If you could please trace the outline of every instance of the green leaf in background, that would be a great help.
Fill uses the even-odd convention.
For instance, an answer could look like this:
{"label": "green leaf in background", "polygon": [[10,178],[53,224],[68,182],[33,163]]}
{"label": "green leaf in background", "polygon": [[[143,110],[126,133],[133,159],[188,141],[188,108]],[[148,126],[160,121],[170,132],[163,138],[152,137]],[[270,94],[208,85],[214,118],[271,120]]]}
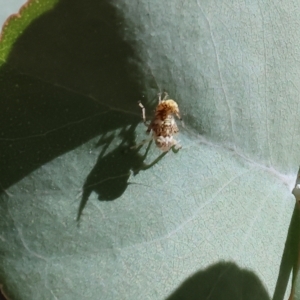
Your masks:
{"label": "green leaf in background", "polygon": [[[14,43],[26,27],[36,18],[42,14],[46,11],[54,7],[58,0],[45,0],[41,1],[37,0],[29,0],[23,5],[17,14],[14,14],[8,18],[2,28],[1,36],[0,51],[0,61],[1,65],[6,61],[12,47]],[[14,0],[9,3],[4,3],[0,5],[2,10],[10,6],[14,6]]]}
{"label": "green leaf in background", "polygon": [[[24,8],[17,27],[12,19],[5,29],[5,38],[1,42],[2,65],[0,71],[1,108],[0,145],[0,180],[2,192],[0,206],[0,279],[5,293],[12,299],[249,299],[287,299],[290,291],[289,279],[295,260],[295,252],[293,228],[299,224],[292,219],[295,202],[292,192],[299,163],[299,55],[298,51],[300,7],[290,1],[279,3],[233,1],[225,5],[204,1],[86,1],[62,0],[56,3],[39,0]],[[142,100],[149,115],[155,105],[157,92],[164,89],[178,102],[184,119],[179,136],[183,148],[176,154],[169,152],[163,158],[155,146],[130,149],[146,137],[137,101]],[[78,224],[76,220],[80,204],[83,211]]]}

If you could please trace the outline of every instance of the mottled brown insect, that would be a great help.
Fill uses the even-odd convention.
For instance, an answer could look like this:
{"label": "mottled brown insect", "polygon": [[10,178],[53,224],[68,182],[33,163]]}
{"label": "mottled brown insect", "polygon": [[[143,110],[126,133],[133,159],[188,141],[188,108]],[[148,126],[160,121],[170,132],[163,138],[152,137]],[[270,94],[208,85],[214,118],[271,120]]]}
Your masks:
{"label": "mottled brown insect", "polygon": [[165,152],[169,151],[170,149],[177,150],[181,148],[177,141],[174,139],[174,135],[179,132],[174,116],[181,120],[178,105],[174,100],[168,99],[168,95],[166,91],[163,100],[161,100],[161,93],[158,94],[158,104],[155,110],[155,115],[150,124],[147,124],[145,113],[145,108],[141,102],[139,102],[139,105],[142,109],[142,114],[144,123],[147,127],[147,133],[152,133],[152,137],[154,140],[158,148]]}

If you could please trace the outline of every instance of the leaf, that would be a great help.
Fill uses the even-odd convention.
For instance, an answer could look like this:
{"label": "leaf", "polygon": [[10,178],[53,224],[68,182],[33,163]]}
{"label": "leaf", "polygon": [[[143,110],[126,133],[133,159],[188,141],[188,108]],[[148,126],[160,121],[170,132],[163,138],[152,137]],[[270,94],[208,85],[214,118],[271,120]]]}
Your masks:
{"label": "leaf", "polygon": [[[290,291],[288,281],[293,263],[284,256],[291,234],[289,230],[295,202],[291,190],[295,182],[299,159],[298,53],[297,48],[299,9],[288,2],[274,5],[261,2],[249,5],[239,1],[235,5],[194,2],[128,1],[75,1],[63,0],[25,25],[0,69],[1,108],[0,154],[0,182],[3,190],[0,205],[1,270],[0,278],[5,294],[14,299],[175,299],[189,298],[189,292],[201,299],[221,299],[220,290],[225,299],[272,299],[286,299]],[[183,148],[176,154],[171,152],[162,157],[159,149],[154,146],[131,149],[133,145],[147,138],[137,101],[141,99],[149,115],[156,102],[156,92],[164,89],[178,102],[184,119],[179,138]],[[81,209],[82,213],[79,224],[75,220]]]}
{"label": "leaf", "polygon": [[[15,41],[25,28],[38,16],[42,14],[46,11],[54,7],[58,0],[45,0],[41,1],[37,0],[29,0],[22,6],[18,13],[10,16],[4,24],[2,30],[0,38],[1,42],[0,47],[0,59],[1,65],[5,62]],[[7,8],[10,6],[14,6],[16,1],[9,4],[2,4]]]}

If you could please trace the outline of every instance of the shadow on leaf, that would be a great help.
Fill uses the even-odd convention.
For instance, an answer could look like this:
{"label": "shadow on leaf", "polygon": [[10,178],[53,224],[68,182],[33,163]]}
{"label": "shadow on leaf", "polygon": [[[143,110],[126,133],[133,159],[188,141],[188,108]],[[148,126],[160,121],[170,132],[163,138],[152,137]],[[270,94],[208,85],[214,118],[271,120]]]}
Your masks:
{"label": "shadow on leaf", "polygon": [[200,271],[190,277],[170,296],[166,300],[219,300],[229,300],[227,299],[236,300],[240,299],[247,300],[270,300],[269,295],[257,276],[251,271],[239,268],[236,264],[229,262],[220,262],[202,271]]}
{"label": "shadow on leaf", "polygon": [[77,220],[78,222],[92,192],[97,192],[99,201],[109,201],[117,199],[124,193],[130,182],[128,182],[131,172],[136,176],[140,171],[149,169],[168,153],[164,152],[155,159],[152,163],[148,164],[144,162],[147,157],[148,152],[151,146],[152,141],[149,142],[144,154],[140,154],[139,152],[143,145],[141,145],[135,148],[135,130],[136,126],[130,126],[129,129],[122,130],[120,134],[122,141],[116,148],[104,156],[107,149],[115,137],[114,135],[106,136],[102,136],[97,146],[105,145],[104,146],[94,167],[88,175],[83,187],[82,197],[78,211]]}
{"label": "shadow on leaf", "polygon": [[143,93],[138,70],[133,62],[137,61],[132,46],[125,41],[120,31],[122,20],[110,1],[89,0],[85,1],[62,0],[52,9],[33,21],[23,32],[15,43],[6,63],[0,69],[1,108],[0,117],[0,191],[8,188],[44,164],[61,155],[78,147],[97,135],[138,123],[140,119],[140,112],[136,103]]}
{"label": "shadow on leaf", "polygon": [[[300,214],[298,205],[296,203],[294,210],[291,220],[286,241],[284,251],[282,257],[278,276],[275,290],[273,300],[283,300],[285,296],[291,273],[293,270],[292,288],[294,287],[294,280],[296,276],[299,271],[299,258],[298,256],[299,252],[300,230]],[[292,289],[292,294],[294,292]]]}

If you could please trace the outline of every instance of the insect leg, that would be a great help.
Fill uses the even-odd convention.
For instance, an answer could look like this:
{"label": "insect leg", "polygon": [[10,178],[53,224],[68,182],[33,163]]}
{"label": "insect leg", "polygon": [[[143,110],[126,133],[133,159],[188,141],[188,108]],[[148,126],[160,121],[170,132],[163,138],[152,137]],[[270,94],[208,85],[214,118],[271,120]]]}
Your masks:
{"label": "insect leg", "polygon": [[140,100],[138,103],[138,104],[142,110],[142,116],[144,124],[148,127],[147,123],[146,122],[145,108],[141,102]]}
{"label": "insect leg", "polygon": [[162,100],[161,99],[161,95],[163,94],[159,93],[158,94],[158,100],[159,104],[160,104]]}
{"label": "insect leg", "polygon": [[181,148],[182,150],[182,146],[179,144],[180,143],[175,140],[174,141],[174,142],[173,146],[169,149],[172,149],[173,153],[177,153]]}
{"label": "insect leg", "polygon": [[165,95],[163,99],[163,101],[168,99],[169,97],[168,93],[165,91],[165,93],[164,91]]}

